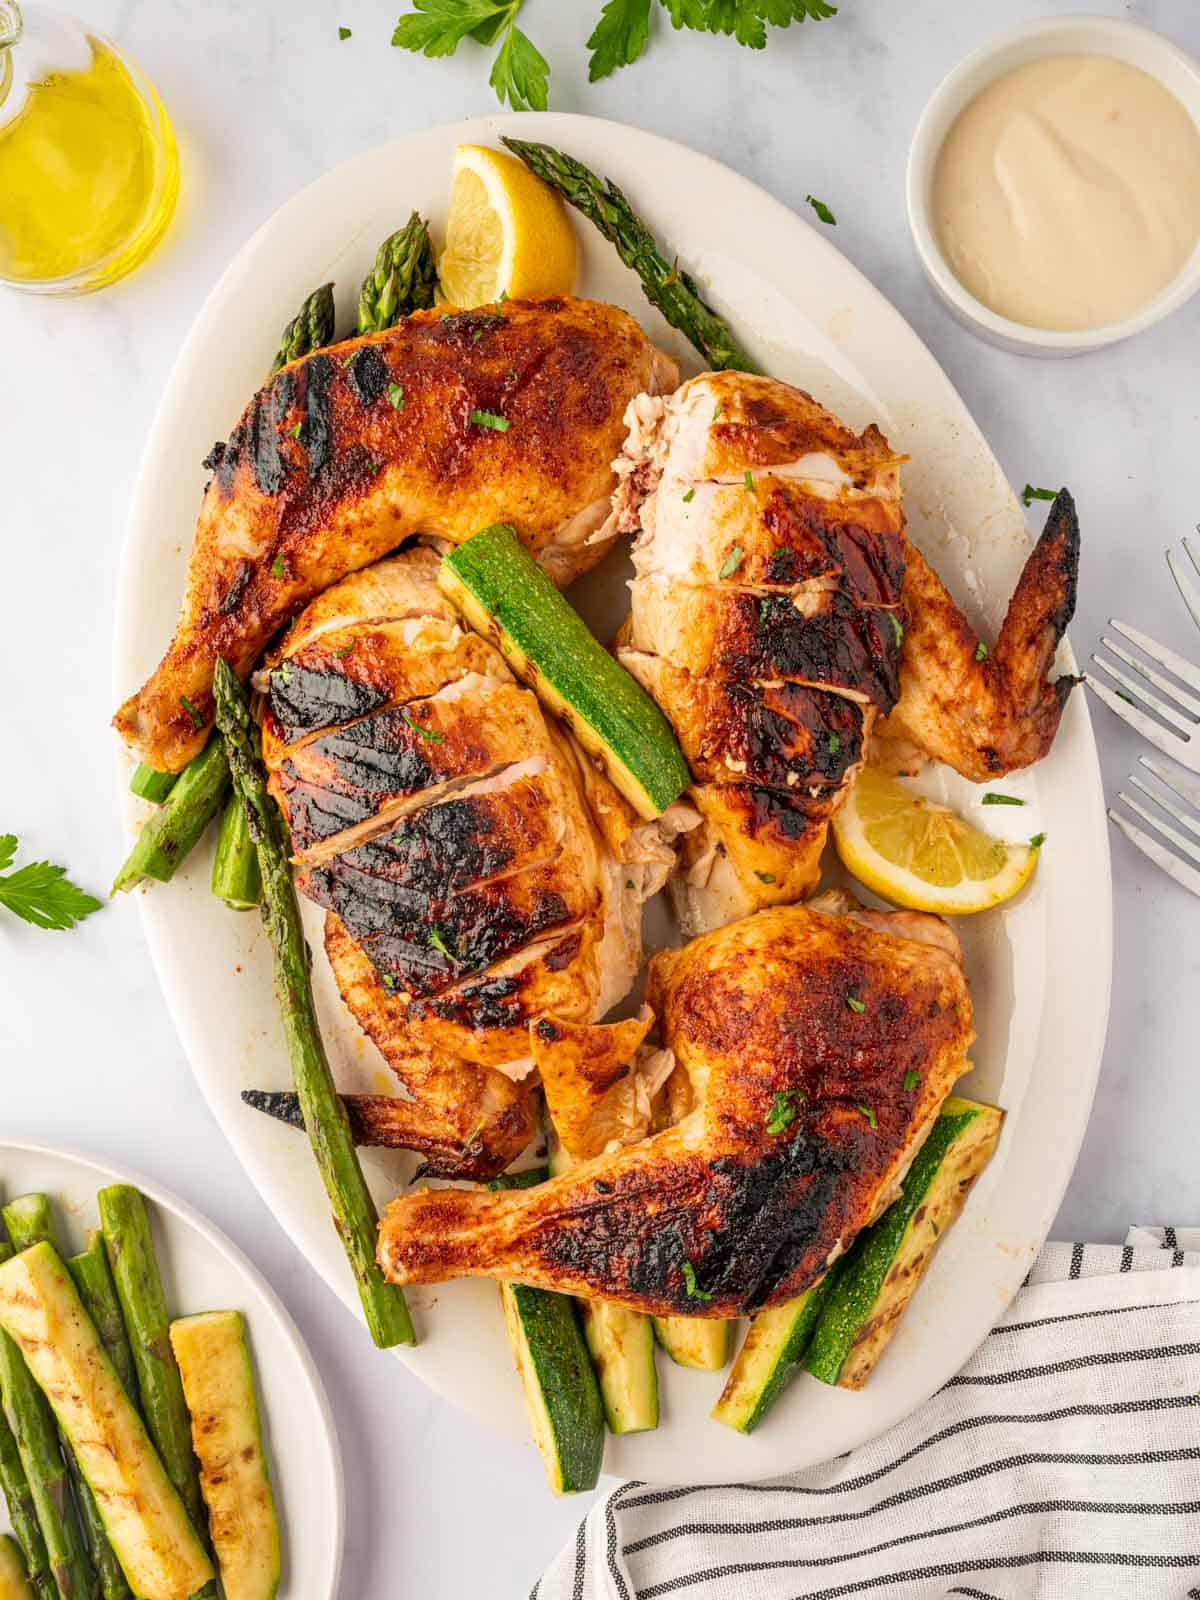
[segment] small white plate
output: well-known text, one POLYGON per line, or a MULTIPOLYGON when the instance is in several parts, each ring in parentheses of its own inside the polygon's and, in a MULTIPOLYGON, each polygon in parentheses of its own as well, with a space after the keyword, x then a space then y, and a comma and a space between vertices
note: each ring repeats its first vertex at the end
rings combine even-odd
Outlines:
MULTIPOLYGON (((194 1209, 139 1175, 105 1165, 84 1156, 30 1144, 0 1141, 0 1202, 28 1192, 44 1192, 50 1198, 64 1249, 73 1252, 86 1247, 85 1231, 97 1227, 96 1191, 115 1182, 135 1185, 147 1198, 151 1227, 170 1313, 177 1316, 219 1309, 237 1309, 245 1315, 257 1380, 266 1444, 281 1527, 283 1570, 278 1600, 336 1600, 344 1539, 344 1493, 341 1461, 332 1414, 318 1371, 286 1309, 261 1275, 229 1239, 194 1209)), ((7 1526, 0 1499, 0 1529, 7 1526)))
MULTIPOLYGON (((119 577, 114 698, 123 699, 155 665, 173 628, 211 441, 227 434, 268 368, 280 329, 311 286, 335 279, 340 327, 351 326, 355 296, 380 239, 416 207, 441 233, 455 145, 496 142, 505 132, 549 142, 611 177, 711 297, 764 368, 807 389, 857 430, 876 420, 894 446, 912 455, 903 475, 909 530, 986 638, 996 630, 1030 545, 1023 515, 989 447, 937 363, 901 317, 842 255, 823 231, 727 168, 664 138, 598 119, 552 113, 491 116, 427 130, 362 154, 321 177, 284 206, 244 247, 211 293, 182 349, 146 446, 119 577)), ((961 922, 976 1011, 975 1069, 963 1090, 1006 1107, 1008 1124, 999 1150, 937 1256, 892 1345, 861 1395, 798 1381, 755 1435, 740 1437, 707 1417, 723 1380, 659 1361, 664 1417, 657 1431, 608 1439, 606 1471, 655 1483, 754 1480, 831 1458, 888 1428, 954 1374, 1003 1312, 1045 1236, 1065 1188, 1087 1120, 1103 1045, 1110 975, 1111 896, 1103 794, 1086 702, 1074 693, 1050 758, 1005 783, 1026 807, 976 811, 980 791, 944 770, 932 777, 987 828, 1019 839, 1044 830, 1049 838, 1031 886, 1002 910, 961 922)), ((260 918, 231 913, 210 894, 211 838, 170 884, 139 891, 149 949, 185 1049, 215 1116, 282 1227, 334 1291, 357 1312, 355 1290, 305 1138, 241 1104, 242 1088, 287 1088, 290 1073, 260 918)), ((425 1382, 466 1410, 521 1438, 529 1435, 493 1283, 468 1279, 410 1293, 421 1343, 397 1353, 425 1382)), ((396 1083, 339 998, 321 948, 319 908, 306 906, 317 1003, 334 1071, 343 1090, 394 1092, 396 1083)), ((697 371, 695 352, 648 306, 636 278, 589 226, 579 225, 579 293, 627 307, 659 344, 697 371)), ((627 551, 616 552, 571 591, 599 638, 611 638, 627 609, 627 551)), ((381 1206, 408 1182, 414 1162, 396 1152, 367 1151, 363 1166, 381 1206)), ((147 810, 126 792, 132 762, 118 754, 123 813, 131 830, 147 810)), ((663 924, 647 916, 649 942, 663 924)), ((359 1358, 349 1334, 344 1359, 359 1358)), ((1074 669, 1065 647, 1058 668, 1074 669)))

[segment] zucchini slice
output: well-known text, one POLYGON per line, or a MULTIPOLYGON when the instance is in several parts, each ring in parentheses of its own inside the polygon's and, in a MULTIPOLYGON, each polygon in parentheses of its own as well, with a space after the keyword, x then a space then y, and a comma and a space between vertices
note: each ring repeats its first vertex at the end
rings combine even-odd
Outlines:
POLYGON ((807 1371, 824 1382, 852 1389, 861 1389, 885 1349, 926 1268, 940 1236, 959 1215, 972 1184, 992 1156, 1002 1127, 1003 1111, 953 1095, 945 1100, 938 1118, 905 1177, 899 1199, 851 1245, 816 1327, 804 1362, 807 1371))
POLYGON ((732 1324, 729 1320, 674 1315, 653 1318, 654 1332, 659 1342, 677 1365, 702 1371, 721 1371, 729 1361, 732 1343, 732 1324))
POLYGON ((191 1420, 193 1446, 200 1465, 200 1487, 209 1515, 209 1531, 226 1600, 274 1600, 280 1577, 280 1539, 274 1499, 264 1447, 251 1358, 241 1312, 228 1310, 193 1315, 171 1322, 169 1332, 191 1420))
POLYGON ((522 1285, 506 1283, 499 1286, 506 1328, 521 1379, 533 1435, 544 1462, 550 1486, 557 1495, 578 1492, 596 1487, 604 1448, 604 1414, 597 1383, 570 1297, 522 1285))
POLYGON ((656 1429, 660 1420, 654 1334, 648 1316, 602 1300, 579 1302, 585 1340, 596 1372, 609 1430, 616 1435, 656 1429))
POLYGON ((754 1317, 722 1393, 711 1413, 713 1419, 746 1434, 755 1429, 798 1371, 837 1272, 837 1262, 819 1280, 801 1295, 779 1306, 760 1312, 754 1317))
POLYGON ((441 563, 438 584, 474 630, 495 641, 516 674, 533 688, 545 705, 565 722, 583 748, 602 763, 611 779, 645 820, 658 817, 692 780, 672 727, 653 700, 602 646, 507 525, 498 524, 483 530, 449 552, 441 563))
POLYGON ((0 1535, 0 1600, 35 1600, 34 1592, 29 1582, 23 1558, 14 1540, 9 1535, 0 1535))
POLYGON ((134 1592, 145 1600, 177 1600, 180 1595, 193 1595, 215 1576, 213 1567, 81 1303, 69 1273, 50 1244, 43 1241, 0 1266, 0 1324, 20 1348, 33 1375, 47 1397, 93 1493, 111 1545, 134 1592))

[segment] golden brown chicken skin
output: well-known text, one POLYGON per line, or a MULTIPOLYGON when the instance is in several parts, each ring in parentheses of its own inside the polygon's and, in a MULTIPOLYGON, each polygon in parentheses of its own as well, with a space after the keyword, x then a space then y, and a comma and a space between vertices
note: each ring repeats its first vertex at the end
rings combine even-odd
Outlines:
POLYGON ((286 366, 256 395, 227 442, 215 446, 206 463, 212 470, 190 557, 182 610, 170 649, 146 685, 119 709, 114 725, 139 756, 160 770, 177 771, 199 750, 211 718, 211 678, 218 655, 245 674, 273 634, 313 596, 350 572, 367 566, 417 532, 457 543, 492 522, 510 522, 558 582, 565 582, 604 556, 609 541, 587 542, 607 518, 626 405, 639 391, 671 386, 677 374, 629 315, 613 306, 575 299, 549 299, 467 311, 419 311, 386 332, 344 342, 286 366))
POLYGON ((917 914, 862 913, 839 915, 799 906, 769 909, 651 960, 647 996, 667 1044, 688 1076, 696 1107, 678 1125, 613 1154, 601 1155, 534 1189, 495 1194, 450 1190, 409 1194, 391 1202, 381 1224, 379 1262, 396 1283, 430 1282, 461 1275, 486 1275, 618 1302, 643 1312, 728 1317, 779 1303, 801 1293, 888 1203, 964 1063, 973 1036, 970 1001, 955 937, 940 920, 917 914))

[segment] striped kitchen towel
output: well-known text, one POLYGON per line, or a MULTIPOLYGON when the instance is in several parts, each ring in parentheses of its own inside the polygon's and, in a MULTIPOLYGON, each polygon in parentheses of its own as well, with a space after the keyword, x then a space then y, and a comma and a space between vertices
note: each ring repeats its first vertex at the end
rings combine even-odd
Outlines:
POLYGON ((915 1414, 882 1437, 841 1458, 783 1479, 741 1486, 658 1488, 629 1482, 595 1505, 572 1543, 532 1591, 531 1600, 873 1600, 1200 1600, 1200 1230, 1133 1228, 1123 1246, 1048 1243, 1006 1315, 965 1368, 915 1414))

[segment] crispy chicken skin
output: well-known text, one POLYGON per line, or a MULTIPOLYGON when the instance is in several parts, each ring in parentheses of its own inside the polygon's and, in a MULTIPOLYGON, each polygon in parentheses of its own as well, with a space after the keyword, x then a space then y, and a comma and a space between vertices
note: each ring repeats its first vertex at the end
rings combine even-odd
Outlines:
POLYGON ((1053 656, 1074 608, 1079 536, 1072 499, 1064 489, 1019 582, 996 648, 985 657, 959 609, 904 531, 897 456, 874 425, 856 436, 805 393, 771 378, 726 372, 694 378, 665 400, 642 396, 632 404, 615 502, 619 526, 636 531, 631 614, 618 639, 618 657, 660 704, 675 727, 695 780, 689 795, 704 823, 684 838, 674 889, 684 931, 702 931, 766 904, 787 903, 815 888, 829 819, 844 801, 877 732, 980 781, 1041 759, 1052 743, 1072 678, 1049 679, 1053 656))
POLYGON ((914 546, 908 546, 903 598, 909 620, 901 651, 901 696, 891 715, 876 727, 879 737, 909 741, 924 754, 942 761, 977 783, 1041 760, 1053 742, 1067 697, 1077 680, 1069 675, 1049 678, 1053 657, 1074 610, 1079 560, 1079 527, 1073 498, 1065 488, 1056 497, 1041 535, 1017 585, 993 650, 982 655, 975 635, 930 566, 914 546))
POLYGON ((288 818, 302 892, 327 911, 325 946, 341 995, 409 1093, 373 1110, 372 1131, 381 1141, 424 1152, 428 1172, 485 1178, 509 1163, 537 1131, 537 1100, 528 1024, 545 1013, 587 1024, 628 990, 637 968, 636 906, 641 902, 590 810, 575 749, 489 644, 461 628, 436 585, 437 556, 416 546, 345 579, 312 603, 254 680, 264 693, 263 750, 271 789, 288 818))
POLYGON ((318 592, 420 533, 456 543, 497 520, 511 523, 558 583, 567 582, 602 558, 612 539, 593 537, 607 518, 624 411, 636 393, 672 387, 678 373, 628 314, 612 306, 578 299, 549 299, 460 312, 441 309, 418 312, 384 333, 354 339, 286 366, 256 395, 226 443, 215 446, 206 463, 213 470, 198 520, 179 621, 168 652, 146 685, 118 710, 114 725, 140 757, 162 771, 177 771, 202 747, 211 715, 211 678, 218 655, 245 674, 276 630, 318 592), (483 419, 505 419, 503 432, 483 419))
POLYGON ((965 1061, 973 1035, 970 1000, 955 936, 941 920, 921 914, 860 913, 847 896, 824 905, 774 907, 652 958, 647 995, 663 1037, 689 1080, 695 1108, 663 1133, 590 1160, 534 1189, 493 1194, 453 1189, 412 1193, 391 1202, 381 1224, 379 1261, 389 1278, 400 1283, 433 1282, 460 1275, 488 1275, 617 1303, 651 1313, 729 1317, 783 1302, 802 1292, 889 1202, 965 1061))

